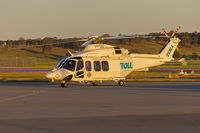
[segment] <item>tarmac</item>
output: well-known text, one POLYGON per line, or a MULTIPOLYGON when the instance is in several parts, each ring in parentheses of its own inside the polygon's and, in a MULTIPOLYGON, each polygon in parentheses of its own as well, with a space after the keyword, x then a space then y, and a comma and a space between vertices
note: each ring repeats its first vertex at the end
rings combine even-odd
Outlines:
POLYGON ((123 133, 179 133, 200 133, 200 82, 126 82, 124 87, 118 86, 114 83, 104 83, 97 86, 92 86, 88 84, 70 83, 67 88, 61 88, 59 83, 37 82, 0 82, 0 131, 3 133, 123 133))

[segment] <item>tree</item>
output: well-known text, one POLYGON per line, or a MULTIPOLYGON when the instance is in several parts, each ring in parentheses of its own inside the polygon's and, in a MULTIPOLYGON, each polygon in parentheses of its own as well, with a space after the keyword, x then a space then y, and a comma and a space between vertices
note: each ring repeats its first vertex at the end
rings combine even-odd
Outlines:
POLYGON ((102 37, 110 37, 110 34, 103 34, 102 37))
POLYGON ((192 53, 192 54, 191 58, 195 60, 198 59, 199 59, 199 57, 197 53, 192 53))
POLYGON ((22 37, 21 37, 17 40, 22 41, 26 40, 22 37))

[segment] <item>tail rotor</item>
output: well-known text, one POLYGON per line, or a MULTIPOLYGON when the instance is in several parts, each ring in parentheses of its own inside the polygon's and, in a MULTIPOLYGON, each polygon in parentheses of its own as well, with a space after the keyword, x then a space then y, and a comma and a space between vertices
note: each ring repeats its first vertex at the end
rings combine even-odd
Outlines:
POLYGON ((174 31, 172 35, 170 36, 168 35, 164 28, 162 28, 162 30, 165 36, 170 39, 171 38, 173 38, 175 34, 179 31, 180 27, 179 25, 178 28, 175 30, 174 31))
POLYGON ((170 39, 170 41, 165 45, 163 47, 160 52, 160 58, 161 56, 164 60, 165 58, 165 61, 169 61, 173 59, 173 55, 175 51, 176 50, 178 45, 180 41, 178 38, 174 37, 176 33, 177 33, 180 28, 180 26, 175 30, 174 30, 173 34, 170 36, 168 35, 164 29, 162 29, 162 30, 166 37, 170 39))

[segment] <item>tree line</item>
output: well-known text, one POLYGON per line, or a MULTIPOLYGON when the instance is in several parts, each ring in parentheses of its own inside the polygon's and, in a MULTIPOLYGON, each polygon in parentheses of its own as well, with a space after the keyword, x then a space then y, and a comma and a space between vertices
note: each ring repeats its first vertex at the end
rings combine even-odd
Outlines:
MULTIPOLYGON (((83 38, 73 38, 59 39, 55 37, 51 38, 52 37, 46 37, 42 39, 25 39, 21 37, 17 40, 8 40, 4 41, 0 40, 0 47, 4 47, 5 46, 9 48, 18 47, 25 47, 37 45, 50 44, 55 44, 57 47, 59 43, 60 44, 66 44, 71 48, 75 48, 79 45, 83 43, 82 41, 78 41, 78 42, 76 41, 83 38)), ((107 43, 116 44, 131 43, 137 41, 139 41, 145 39, 152 39, 160 41, 167 41, 167 38, 162 35, 164 34, 160 33, 150 33, 144 36, 150 36, 150 38, 145 38, 139 37, 131 39, 122 39, 110 40, 106 40, 103 42, 107 43)), ((186 45, 200 45, 200 33, 196 32, 191 33, 187 32, 181 32, 183 33, 178 33, 175 35, 181 39, 181 43, 183 46, 186 45)), ((110 36, 109 34, 105 34, 101 36, 110 36)), ((168 33, 170 34, 174 33, 172 31, 168 33)), ((118 34, 121 35, 123 34, 118 34)), ((124 36, 126 36, 125 34, 124 36)))

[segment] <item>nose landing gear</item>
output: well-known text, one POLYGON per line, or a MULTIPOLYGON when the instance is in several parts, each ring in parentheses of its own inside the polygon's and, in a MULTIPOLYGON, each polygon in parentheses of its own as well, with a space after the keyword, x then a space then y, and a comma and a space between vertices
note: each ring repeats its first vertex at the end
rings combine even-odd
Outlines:
POLYGON ((68 87, 68 86, 67 82, 71 80, 73 76, 74 75, 70 75, 66 77, 62 80, 61 85, 61 87, 68 87))
POLYGON ((67 87, 68 85, 66 81, 65 83, 61 83, 61 87, 67 87))
POLYGON ((63 80, 61 83, 61 87, 67 87, 68 85, 66 80, 63 80))

